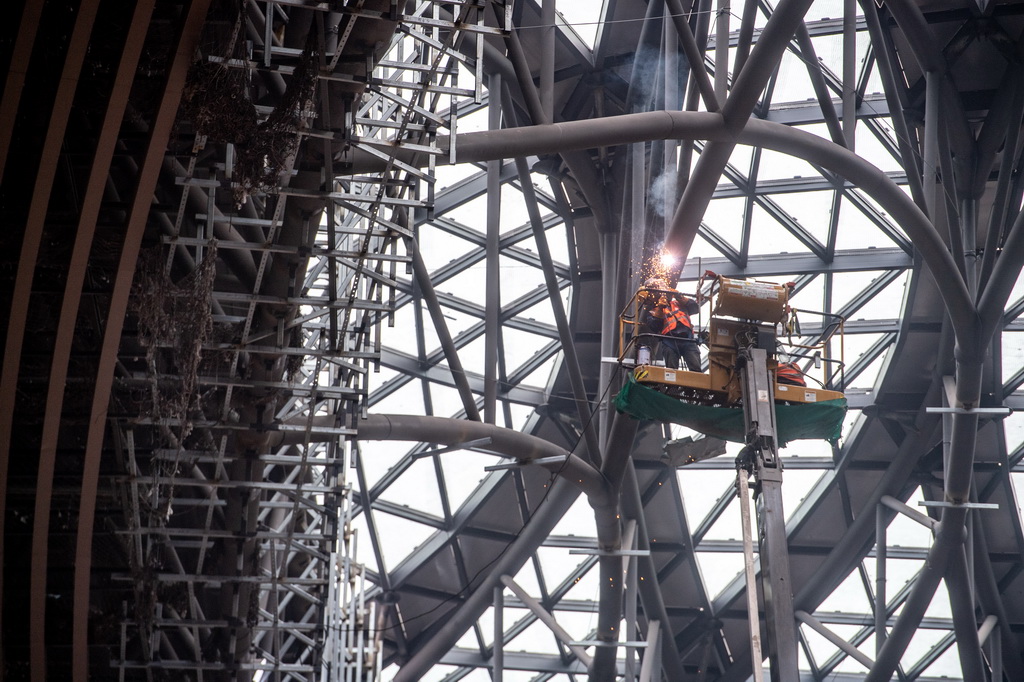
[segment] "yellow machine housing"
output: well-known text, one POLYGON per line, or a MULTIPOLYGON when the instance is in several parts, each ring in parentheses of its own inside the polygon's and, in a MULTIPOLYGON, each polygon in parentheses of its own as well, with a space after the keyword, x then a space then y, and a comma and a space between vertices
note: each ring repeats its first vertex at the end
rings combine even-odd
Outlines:
POLYGON ((749 280, 741 280, 718 277, 718 295, 714 315, 727 316, 746 320, 779 323, 787 316, 789 287, 785 285, 749 280))

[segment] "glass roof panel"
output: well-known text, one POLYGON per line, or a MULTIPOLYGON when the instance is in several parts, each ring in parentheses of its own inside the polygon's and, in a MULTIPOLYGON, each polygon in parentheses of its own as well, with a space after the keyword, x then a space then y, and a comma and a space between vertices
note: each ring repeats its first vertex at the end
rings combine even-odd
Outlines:
POLYGON ((440 518, 445 517, 433 463, 429 458, 415 460, 403 474, 391 485, 379 495, 378 500, 391 502, 404 507, 410 507, 410 502, 414 502, 414 508, 440 518))
POLYGON ((752 208, 751 230, 749 250, 750 255, 783 253, 798 254, 810 253, 809 247, 797 238, 791 231, 772 216, 760 205, 754 204, 752 208))
POLYGON ((440 455, 444 477, 444 481, 449 503, 452 509, 459 509, 471 494, 475 491, 486 475, 482 466, 467 466, 467 459, 481 456, 474 453, 460 452, 451 452, 440 455))
MULTIPOLYGON (((727 586, 740 576, 742 571, 742 554, 699 551, 695 553, 705 589, 709 595, 717 595, 727 586)), ((755 557, 757 556, 755 544, 755 557)))

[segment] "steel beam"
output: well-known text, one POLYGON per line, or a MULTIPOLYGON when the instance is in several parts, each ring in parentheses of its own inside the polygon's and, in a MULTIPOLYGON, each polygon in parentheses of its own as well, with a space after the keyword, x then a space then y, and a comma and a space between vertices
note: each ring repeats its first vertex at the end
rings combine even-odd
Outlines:
POLYGON ((665 240, 666 250, 684 259, 689 250, 718 179, 736 144, 736 138, 748 120, 760 94, 772 73, 795 30, 810 4, 810 0, 782 0, 770 17, 741 73, 737 74, 729 99, 723 103, 721 112, 724 127, 727 134, 726 139, 710 141, 700 156, 673 216, 665 240))
MULTIPOLYGON (((498 132, 469 133, 459 137, 457 146, 461 160, 477 160, 586 148, 603 145, 608 146, 653 139, 683 139, 736 140, 740 143, 774 149, 828 169, 852 182, 880 205, 910 237, 931 270, 943 277, 946 285, 939 290, 957 330, 969 330, 973 318, 971 297, 961 277, 948 278, 945 273, 957 271, 951 255, 932 224, 916 205, 880 170, 848 150, 809 133, 755 119, 746 121, 745 126, 735 137, 728 130, 724 117, 713 113, 660 111, 523 128, 505 129, 498 132)), ((1024 251, 1024 235, 1022 235, 1020 248, 1024 251)))
POLYGON ((36 37, 42 16, 45 3, 30 2, 22 4, 19 24, 0 103, 0 179, 7 174, 7 159, 16 119, 36 37))
POLYGON ((573 639, 557 622, 553 615, 548 612, 541 604, 518 585, 511 576, 502 575, 499 580, 512 591, 534 615, 552 631, 556 638, 569 648, 581 663, 588 667, 592 664, 592 659, 585 649, 572 643, 573 639))
MULTIPOLYGON (((501 225, 500 216, 501 208, 500 159, 488 160, 487 173, 486 229, 485 310, 484 392, 483 420, 488 423, 496 423, 497 414, 496 410, 498 355, 499 346, 498 329, 501 306, 499 266, 500 262, 499 239, 501 225)), ((488 121, 491 131, 501 128, 501 111, 500 104, 501 76, 493 73, 488 80, 488 121)))
POLYGON ((708 76, 704 63, 704 59, 690 26, 680 0, 666 0, 666 4, 688 63, 691 75, 696 83, 707 110, 714 112, 720 111, 720 104, 715 92, 715 88, 708 76))
MULTIPOLYGON (((559 478, 549 489, 548 495, 515 540, 493 565, 490 571, 481 583, 437 630, 431 637, 412 653, 409 659, 394 676, 394 682, 414 682, 423 678, 427 671, 451 651, 461 636, 491 604, 494 587, 498 585, 500 576, 505 574, 514 575, 530 558, 539 546, 576 500, 579 492, 563 478, 559 478)), ((505 664, 507 669, 512 668, 511 657, 506 653, 505 664)))
POLYGON ((430 316, 450 370, 452 379, 457 389, 467 416, 476 421, 480 421, 480 415, 456 347, 449 331, 434 287, 417 245, 413 241, 411 248, 414 274, 430 316))
POLYGON ((945 581, 949 597, 957 646, 962 674, 965 682, 987 682, 979 632, 979 626, 975 614, 974 585, 969 573, 965 548, 961 547, 958 551, 954 551, 945 575, 945 581))
POLYGON ((833 632, 812 615, 806 612, 797 610, 795 614, 796 619, 810 627, 836 646, 845 653, 856 660, 867 668, 870 668, 872 661, 869 657, 844 639, 833 632))
POLYGON ((576 406, 587 449, 586 457, 593 464, 597 465, 600 451, 597 433, 590 415, 593 409, 588 398, 576 349, 575 340, 566 315, 545 231, 542 224, 534 190, 525 159, 517 157, 515 161, 538 252, 544 277, 561 343, 568 376, 572 388, 574 402, 576 406))

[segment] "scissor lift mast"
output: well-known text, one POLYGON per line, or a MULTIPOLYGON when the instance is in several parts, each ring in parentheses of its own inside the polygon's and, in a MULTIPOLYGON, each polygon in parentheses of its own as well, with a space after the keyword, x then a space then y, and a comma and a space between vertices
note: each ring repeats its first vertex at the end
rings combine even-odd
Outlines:
POLYGON ((788 682, 799 679, 796 631, 782 493, 782 466, 778 453, 773 380, 767 366, 767 352, 760 348, 748 348, 741 351, 738 362, 741 379, 746 430, 746 444, 737 460, 737 479, 742 511, 750 629, 755 651, 752 657, 756 682, 761 682, 760 630, 754 579, 747 490, 749 476, 753 475, 761 571, 761 585, 764 602, 768 651, 772 682, 788 682))

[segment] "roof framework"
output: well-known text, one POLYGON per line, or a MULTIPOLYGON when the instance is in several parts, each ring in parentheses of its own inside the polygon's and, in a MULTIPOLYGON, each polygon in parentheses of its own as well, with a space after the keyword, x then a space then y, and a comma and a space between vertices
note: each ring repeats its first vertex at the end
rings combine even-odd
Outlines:
POLYGON ((1020 419, 985 410, 1021 406, 1022 220, 1022 3, 748 2, 728 10, 706 2, 609 0, 583 14, 566 3, 360 2, 306 4, 279 1, 134 3, 27 3, 0 43, 11 64, 0 107, 0 161, 5 221, 3 363, 0 391, 0 500, 3 517, 3 674, 13 679, 151 679, 165 675, 195 679, 435 679, 628 679, 747 680, 752 669, 732 454, 678 470, 663 449, 682 430, 617 416, 607 402, 622 380, 613 364, 615 316, 659 248, 681 258, 680 289, 693 288, 706 268, 731 276, 795 281, 795 305, 848 317, 843 383, 852 407, 841 444, 798 442, 784 450, 788 551, 800 624, 800 672, 806 680, 1024 679, 1022 530, 1015 486, 1024 452, 1020 419), (228 118, 229 97, 196 103, 195 54, 218 75, 207 92, 242 92, 258 134, 278 144, 252 168, 241 132, 203 127, 203 116, 228 118))

